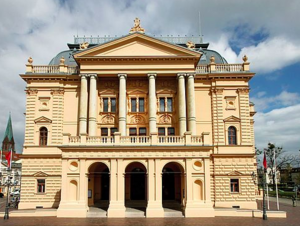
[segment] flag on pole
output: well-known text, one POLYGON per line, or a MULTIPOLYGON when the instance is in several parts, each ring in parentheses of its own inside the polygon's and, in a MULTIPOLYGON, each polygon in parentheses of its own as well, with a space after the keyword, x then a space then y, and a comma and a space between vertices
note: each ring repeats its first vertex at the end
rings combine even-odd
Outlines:
POLYGON ((12 157, 12 147, 9 152, 5 155, 5 157, 7 161, 7 166, 10 170, 11 169, 12 157))
POLYGON ((266 153, 264 151, 264 156, 263 163, 264 169, 267 169, 267 162, 266 157, 266 153))

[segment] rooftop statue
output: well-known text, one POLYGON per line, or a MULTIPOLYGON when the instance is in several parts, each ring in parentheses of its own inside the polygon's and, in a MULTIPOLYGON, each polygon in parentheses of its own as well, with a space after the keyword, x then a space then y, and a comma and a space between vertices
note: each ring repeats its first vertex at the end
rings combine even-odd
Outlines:
POLYGON ((186 44, 189 49, 194 49, 195 48, 195 44, 191 41, 188 41, 186 44))
POLYGON ((88 48, 89 44, 88 42, 84 42, 80 44, 80 48, 81 50, 86 49, 88 48))
POLYGON ((131 28, 129 32, 130 33, 138 32, 142 33, 145 33, 145 29, 140 26, 140 20, 139 18, 135 18, 134 23, 134 27, 131 28))

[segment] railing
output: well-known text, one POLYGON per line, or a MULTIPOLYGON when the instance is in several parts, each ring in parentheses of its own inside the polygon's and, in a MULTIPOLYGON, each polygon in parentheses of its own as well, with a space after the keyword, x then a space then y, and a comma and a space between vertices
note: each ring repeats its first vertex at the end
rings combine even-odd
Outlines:
MULTIPOLYGON (((196 44, 198 44, 202 43, 202 37, 198 36, 192 36, 188 37, 184 36, 154 36, 156 35, 152 36, 152 37, 174 44, 185 44, 190 41, 196 44)), ((87 42, 90 44, 102 44, 107 42, 112 41, 121 37, 124 37, 122 36, 106 36, 102 37, 74 37, 74 43, 76 44, 80 44, 86 42, 87 42)))
POLYGON ((81 142, 81 137, 79 136, 70 136, 69 139, 69 143, 72 144, 80 144, 81 142))
POLYGON ((121 136, 120 138, 120 142, 121 146, 123 143, 123 145, 130 144, 134 145, 136 144, 143 145, 148 144, 149 146, 150 142, 150 136, 121 136))
POLYGON ((153 146, 151 145, 158 146, 190 146, 188 145, 197 146, 204 146, 204 135, 209 135, 209 133, 204 133, 200 136, 192 136, 190 132, 186 132, 184 136, 159 136, 156 134, 152 134, 149 136, 121 136, 119 132, 115 132, 113 136, 89 136, 85 135, 77 136, 70 136, 70 134, 63 134, 63 144, 66 145, 76 146, 77 145, 86 145, 97 146, 95 145, 104 146, 153 146))
POLYGON ((78 74, 78 67, 76 66, 68 66, 67 70, 67 74, 78 74))
POLYGON ((243 65, 244 64, 209 64, 207 65, 200 65, 196 67, 196 74, 214 73, 216 72, 219 73, 239 72, 245 71, 243 65))
POLYGON ((185 142, 185 137, 183 136, 158 136, 158 143, 161 144, 168 144, 175 145, 184 144, 185 142))
POLYGON ((114 138, 113 136, 90 136, 86 137, 86 143, 93 144, 111 144, 115 143, 114 138))
POLYGON ((34 66, 33 65, 32 70, 33 68, 32 73, 59 73, 59 66, 45 65, 41 65, 39 66, 34 66))
POLYGON ((27 65, 26 66, 26 73, 41 74, 78 74, 78 68, 77 66, 59 65, 35 65, 29 64, 27 65))
POLYGON ((241 64, 216 64, 216 71, 219 72, 219 71, 222 72, 238 72, 243 71, 243 65, 241 64))

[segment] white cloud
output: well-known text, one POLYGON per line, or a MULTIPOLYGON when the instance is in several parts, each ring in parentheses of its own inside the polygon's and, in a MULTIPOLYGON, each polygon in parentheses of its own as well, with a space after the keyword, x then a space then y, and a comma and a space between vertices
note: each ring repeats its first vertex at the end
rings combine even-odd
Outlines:
MULTIPOLYGON (((229 0, 225 1, 213 0, 191 0, 185 1, 179 0, 125 1, 121 0, 103 1, 90 0, 84 2, 80 0, 69 1, 49 0, 2 0, 0 10, 0 74, 1 78, 0 101, 0 140, 3 136, 9 111, 12 112, 14 131, 18 149, 21 150, 24 134, 24 126, 25 96, 24 92, 25 84, 17 74, 25 72, 25 64, 29 56, 33 57, 35 64, 47 64, 58 52, 67 49, 67 43, 73 41, 73 35, 115 35, 126 35, 132 26, 134 17, 140 17, 142 25, 148 34, 165 35, 198 35, 198 12, 201 11, 202 29, 204 36, 204 41, 211 43, 211 48, 215 48, 230 62, 241 62, 243 53, 248 54, 251 64, 251 68, 261 72, 273 71, 299 61, 299 47, 300 27, 297 20, 300 6, 300 1, 295 0, 285 1, 278 0, 268 1, 255 0, 249 1, 243 1, 229 0), (229 45, 229 41, 237 26, 245 26, 249 28, 247 32, 252 35, 262 30, 269 36, 262 42, 252 46, 245 46, 239 54, 235 53, 229 45)), ((283 103, 284 96, 280 97, 283 103)), ((288 96, 284 99, 287 103, 288 96)), ((248 43, 247 39, 242 43, 248 43)))
POLYGON ((269 97, 265 96, 266 92, 259 92, 258 94, 251 98, 251 100, 255 105, 256 112, 257 111, 262 111, 271 107, 274 108, 276 108, 284 106, 288 106, 296 104, 300 102, 300 96, 298 93, 294 93, 285 91, 283 91, 278 95, 269 97))
POLYGON ((265 113, 258 113, 254 116, 255 124, 255 136, 256 146, 260 149, 267 147, 268 142, 274 143, 278 146, 282 146, 286 151, 291 151, 297 154, 300 147, 300 141, 299 137, 300 131, 300 104, 291 106, 284 108, 278 109, 265 113))

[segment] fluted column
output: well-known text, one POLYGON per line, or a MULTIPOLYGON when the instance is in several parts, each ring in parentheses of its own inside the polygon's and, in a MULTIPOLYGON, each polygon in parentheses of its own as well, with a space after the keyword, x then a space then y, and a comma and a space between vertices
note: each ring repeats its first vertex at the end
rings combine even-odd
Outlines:
POLYGON ((79 122, 79 135, 82 134, 86 134, 87 132, 87 105, 88 99, 87 80, 87 76, 86 74, 82 74, 80 75, 81 79, 81 84, 80 99, 80 103, 79 122))
POLYGON ((149 119, 149 134, 156 132, 157 132, 156 123, 156 86, 155 84, 156 74, 148 74, 149 84, 149 99, 148 103, 149 119))
POLYGON ((192 132, 192 135, 196 135, 196 124, 195 105, 195 100, 194 81, 194 74, 187 74, 187 106, 188 112, 187 110, 188 124, 188 131, 192 132))
POLYGON ((121 134, 121 136, 126 136, 126 115, 127 111, 126 98, 126 81, 127 75, 125 74, 118 74, 119 80, 119 131, 121 134))
POLYGON ((97 111, 97 74, 91 74, 90 77, 90 84, 89 103, 89 127, 88 132, 89 130, 89 136, 96 136, 97 127, 96 123, 97 111))
POLYGON ((178 108, 179 126, 179 135, 183 136, 186 131, 186 105, 185 86, 185 74, 179 74, 177 75, 178 83, 178 108))

